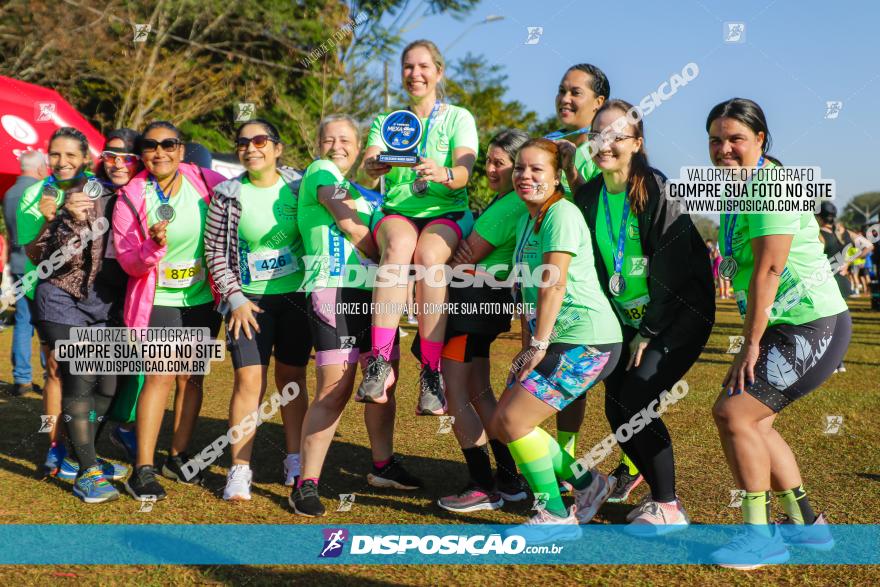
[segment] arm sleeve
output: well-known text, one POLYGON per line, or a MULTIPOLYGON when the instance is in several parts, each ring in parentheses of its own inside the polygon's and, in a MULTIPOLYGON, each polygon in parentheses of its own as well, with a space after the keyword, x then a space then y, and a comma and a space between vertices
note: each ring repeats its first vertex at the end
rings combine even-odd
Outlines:
POLYGON ((379 115, 373 120, 368 134, 366 147, 377 147, 384 148, 385 146, 381 136, 381 124, 385 117, 384 115, 379 115))
POLYGON ((587 227, 582 215, 575 210, 564 209, 558 204, 546 214, 542 228, 541 249, 541 255, 551 252, 566 252, 576 256, 581 245, 581 241, 587 231, 587 227))
POLYGON ((470 148, 477 154, 479 147, 479 141, 477 129, 474 117, 470 112, 464 109, 460 109, 458 117, 455 122, 455 128, 450 140, 450 148, 453 150, 459 148, 470 148))
POLYGON ((748 229, 750 238, 754 238, 771 235, 786 234, 795 235, 800 229, 800 214, 796 213, 772 213, 768 214, 753 214, 748 217, 748 229))
POLYGON ((241 293, 240 274, 229 267, 227 253, 229 245, 227 228, 231 206, 229 198, 215 195, 211 199, 208 209, 204 242, 205 255, 207 267, 222 301, 229 301, 232 310, 241 305, 243 296, 235 296, 241 293))

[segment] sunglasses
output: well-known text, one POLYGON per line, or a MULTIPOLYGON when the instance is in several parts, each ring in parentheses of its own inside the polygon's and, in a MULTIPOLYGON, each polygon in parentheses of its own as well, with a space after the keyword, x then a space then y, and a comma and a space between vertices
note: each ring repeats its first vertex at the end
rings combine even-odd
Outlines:
POLYGON ((105 151, 101 153, 101 158, 104 164, 109 165, 115 165, 120 160, 126 165, 132 165, 138 162, 140 158, 136 155, 131 153, 125 153, 109 151, 105 151))
POLYGON ((236 139, 235 144, 237 151, 243 151, 247 149, 249 144, 253 143, 254 147, 259 148, 265 147, 270 142, 275 143, 279 142, 267 135, 263 134, 261 135, 257 135, 253 137, 240 137, 236 139))
POLYGON ((599 143, 607 141, 608 142, 619 143, 628 139, 633 139, 638 138, 634 135, 616 134, 612 133, 604 134, 600 132, 592 132, 587 134, 587 136, 590 141, 599 143))
POLYGON ((171 151, 175 150, 180 146, 184 144, 182 140, 174 138, 169 138, 161 141, 157 141, 153 139, 143 139, 141 142, 141 153, 152 152, 156 151, 159 146, 165 151, 171 151))

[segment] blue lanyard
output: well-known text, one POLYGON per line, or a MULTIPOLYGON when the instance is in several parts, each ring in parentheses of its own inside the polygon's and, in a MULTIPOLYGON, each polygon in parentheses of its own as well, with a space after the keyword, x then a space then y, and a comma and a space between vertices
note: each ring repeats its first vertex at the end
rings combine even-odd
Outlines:
POLYGON ((439 100, 436 100, 431 113, 424 127, 422 139, 419 149, 418 155, 421 157, 426 153, 429 130, 439 111, 442 104, 439 100))
MULTIPOLYGON (((150 175, 151 182, 153 183, 157 196, 162 204, 166 204, 170 201, 170 196, 166 196, 162 190, 157 179, 154 176, 150 175)), ((178 170, 172 180, 171 184, 173 184, 179 174, 178 170)))
POLYGON ((368 189, 353 181, 348 181, 375 210, 381 207, 384 201, 384 197, 381 193, 368 189))
MULTIPOLYGON (((528 240, 528 237, 533 219, 529 216, 525 224, 525 228, 523 233, 521 236, 521 241, 517 248, 515 256, 515 266, 519 266, 521 264, 525 246, 528 240)), ((520 285, 517 281, 513 288, 519 289, 520 285)))
MULTIPOLYGON (((621 273, 623 265, 625 238, 630 209, 628 199, 625 194, 622 215, 622 220, 620 226, 616 253, 613 260, 614 268, 614 273, 621 273)), ((603 184, 602 193, 607 230, 610 239, 613 239, 613 232, 611 220, 609 204, 606 187, 603 184)))
MULTIPOLYGON (((50 174, 45 178, 44 186, 52 187, 63 193, 65 192, 60 186, 57 179, 54 175, 50 174)), ((65 180, 65 183, 69 183, 71 184, 84 178, 88 177, 82 170, 74 177, 69 180, 65 180)))
POLYGON ((566 137, 579 135, 589 133, 592 127, 588 126, 572 131, 566 132, 562 130, 555 131, 548 134, 543 137, 543 138, 551 140, 559 140, 566 137))
MULTIPOLYGON (((734 213, 734 214, 725 215, 725 226, 724 230, 725 242, 725 257, 729 257, 733 255, 732 244, 738 215, 734 213)), ((757 163, 755 170, 759 169, 763 166, 765 159, 763 153, 757 163)), ((750 178, 749 183, 752 182, 750 178)))

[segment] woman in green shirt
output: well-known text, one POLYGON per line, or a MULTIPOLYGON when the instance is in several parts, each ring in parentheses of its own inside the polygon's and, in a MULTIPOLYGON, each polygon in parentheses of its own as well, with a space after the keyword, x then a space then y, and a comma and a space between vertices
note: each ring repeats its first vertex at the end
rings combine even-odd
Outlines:
POLYGON ((538 542, 580 537, 579 523, 588 523, 613 489, 613 481, 594 469, 575 474, 572 467, 574 460, 539 424, 563 409, 613 370, 620 354, 622 337, 619 324, 597 278, 588 228, 576 206, 565 199, 560 186, 561 155, 556 144, 546 139, 532 139, 518 151, 513 174, 514 188, 529 210, 517 224, 518 237, 513 258, 517 275, 518 296, 525 306, 523 329, 531 338, 513 362, 507 388, 502 395, 492 421, 492 430, 505 442, 535 495, 547 495, 546 506, 530 519, 522 530, 538 542), (564 479, 574 487, 575 505, 568 511, 559 494, 558 479, 564 479))
MULTIPOLYGON (((299 173, 280 164, 283 148, 278 131, 269 121, 258 119, 242 124, 235 135, 235 148, 239 161, 246 171, 238 177, 227 180, 216 187, 208 212, 204 242, 208 269, 221 298, 220 308, 227 320, 227 346, 234 367, 234 383, 229 416, 230 428, 239 425, 258 409, 267 389, 270 357, 275 357, 274 381, 278 391, 286 399, 280 409, 285 433, 284 485, 293 486, 299 474, 300 439, 303 419, 308 403, 306 388, 306 370, 312 346, 309 333, 305 294, 299 291, 304 278, 303 243, 297 224, 299 173)), ((223 496, 224 500, 250 500, 252 475, 250 464, 255 437, 255 429, 247 424, 240 440, 230 445, 232 462, 223 496)))
MULTIPOLYGON (((823 515, 816 516, 803 489, 801 474, 791 448, 773 427, 780 410, 819 387, 831 375, 844 356, 851 337, 851 317, 835 283, 819 237, 819 228, 812 213, 779 213, 721 214, 721 229, 723 261, 719 271, 731 280, 737 304, 744 323, 742 334, 745 341, 722 382, 722 388, 712 411, 727 461, 737 487, 745 492, 741 507, 747 532, 712 555, 714 561, 723 566, 747 570, 789 560, 786 544, 826 550, 835 544, 823 515), (786 521, 774 525, 769 518, 771 489, 781 503, 786 521)), ((755 169, 782 165, 769 155, 770 135, 765 115, 759 105, 748 99, 735 98, 714 106, 706 121, 711 161, 718 167, 755 169)))
POLYGON ((431 41, 422 40, 411 43, 403 51, 401 60, 404 89, 410 101, 409 109, 422 120, 424 130, 418 150, 419 160, 414 167, 392 167, 379 161, 377 157, 384 149, 381 126, 388 114, 381 114, 373 121, 364 156, 365 185, 373 189, 384 176, 386 196, 382 211, 373 228, 380 255, 380 270, 373 297, 379 309, 374 315, 372 325, 372 357, 355 400, 379 403, 387 401, 386 392, 395 381, 389 360, 401 313, 406 301, 407 274, 410 262, 426 269, 425 277, 416 280, 416 299, 423 363, 420 377, 418 415, 440 415, 446 411, 440 364, 446 318, 439 309, 448 297, 445 285, 436 285, 445 278, 440 274, 460 241, 469 234, 474 221, 468 207, 467 185, 478 151, 478 137, 473 115, 463 108, 445 103, 442 98, 441 84, 445 71, 443 57, 431 41))

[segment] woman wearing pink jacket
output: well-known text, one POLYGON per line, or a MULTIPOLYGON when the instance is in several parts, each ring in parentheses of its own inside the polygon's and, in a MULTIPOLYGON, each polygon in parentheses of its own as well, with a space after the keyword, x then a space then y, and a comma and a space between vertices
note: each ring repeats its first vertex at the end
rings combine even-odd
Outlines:
MULTIPOLYGON (((185 150, 179 132, 171 123, 160 121, 147 126, 138 145, 145 169, 122 188, 113 221, 114 240, 119 263, 129 276, 124 309, 125 326, 144 328, 209 328, 212 338, 217 337, 222 317, 214 309, 214 290, 206 269, 203 240, 207 211, 213 190, 224 178, 213 171, 181 162, 185 150)), ((203 376, 194 374, 146 374, 136 411, 137 455, 135 470, 126 483, 126 490, 138 501, 165 499, 165 491, 156 479, 154 467, 154 454, 171 385, 176 379, 175 417, 174 434, 168 456, 161 470, 162 475, 184 483, 199 484, 202 480, 200 472, 190 476, 184 475, 183 466, 190 459, 186 452, 201 407, 203 376)))

